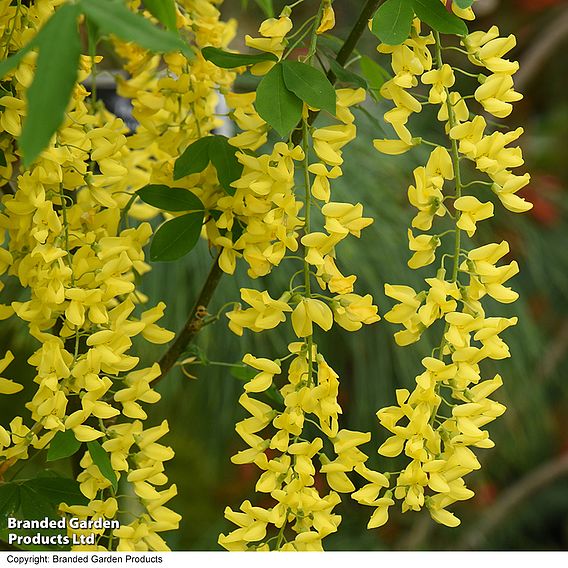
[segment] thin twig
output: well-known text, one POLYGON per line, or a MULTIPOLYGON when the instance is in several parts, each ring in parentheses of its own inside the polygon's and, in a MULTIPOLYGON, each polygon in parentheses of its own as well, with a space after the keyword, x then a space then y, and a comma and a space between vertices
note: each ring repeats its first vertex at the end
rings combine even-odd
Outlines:
POLYGON ((185 350, 202 328, 203 324, 203 318, 202 313, 206 310, 219 283, 223 273, 218 262, 221 252, 219 252, 213 262, 206 280, 197 299, 194 304, 187 320, 183 327, 177 335, 174 341, 160 360, 161 375, 152 382, 154 386, 165 377, 185 350))

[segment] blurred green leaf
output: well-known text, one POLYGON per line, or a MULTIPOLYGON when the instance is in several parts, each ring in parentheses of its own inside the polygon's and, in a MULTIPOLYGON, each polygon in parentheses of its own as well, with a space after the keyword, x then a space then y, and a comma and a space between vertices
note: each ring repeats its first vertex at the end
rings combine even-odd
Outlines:
POLYGON ((176 160, 174 167, 174 180, 177 180, 188 175, 201 172, 206 168, 210 160, 210 155, 209 151, 210 145, 214 137, 212 136, 207 136, 197 140, 190 145, 185 150, 176 160))
POLYGON ((462 9, 466 9, 473 5, 474 0, 454 0, 454 2, 458 7, 462 9))
POLYGON ((335 60, 331 58, 330 63, 331 69, 337 78, 339 82, 363 88, 368 90, 368 85, 366 80, 359 75, 343 67, 335 60))
MULTIPOLYGON (((396 45, 400 44, 409 37, 411 25, 414 15, 413 7, 410 0, 387 0, 378 9, 372 19, 371 28, 372 33, 380 40, 384 43, 390 45, 396 45)), ((433 0, 439 3, 440 4, 439 0, 433 0)))
POLYGON ((170 220, 161 225, 158 229, 153 238, 150 249, 150 259, 153 261, 173 261, 179 259, 193 249, 197 243, 200 235, 204 217, 204 213, 202 212, 189 213, 170 220))
POLYGON ((76 439, 72 430, 67 430, 58 432, 50 443, 46 461, 54 461, 68 457, 74 454, 79 450, 81 443, 76 439))
POLYGON ((380 65, 372 59, 367 56, 363 56, 359 61, 362 74, 367 80, 369 89, 374 92, 377 96, 382 86, 389 77, 388 72, 380 65))
POLYGON ((247 54, 227 52, 219 48, 209 46, 202 49, 202 54, 205 59, 213 63, 220 68, 229 69, 245 66, 267 61, 278 61, 278 58, 274 54, 270 53, 247 54))
MULTIPOLYGON (((88 499, 81 493, 79 484, 76 480, 63 477, 39 477, 25 481, 25 486, 34 491, 40 494, 56 508, 60 503, 65 502, 70 505, 80 504, 85 505, 88 503, 88 499)), ((105 451, 95 442, 103 452, 105 451)))
POLYGON ((177 33, 176 20, 176 8, 174 0, 144 0, 143 4, 146 9, 168 29, 177 33))
POLYGON ((80 0, 80 6, 83 12, 99 26, 101 33, 114 35, 124 41, 131 41, 148 50, 158 53, 182 52, 189 60, 195 55, 189 45, 176 34, 168 30, 164 30, 157 27, 144 17, 129 10, 124 3, 109 0, 80 0))
POLYGON ((181 211, 200 211, 204 210, 204 206, 200 199, 190 191, 180 188, 173 188, 163 185, 157 185, 153 184, 144 187, 137 192, 140 198, 146 203, 162 210, 178 212, 181 211))
POLYGON ((221 185, 228 194, 233 195, 236 191, 230 184, 240 178, 244 166, 237 159, 236 154, 237 148, 230 145, 228 139, 222 135, 218 135, 213 138, 209 148, 210 158, 217 171, 217 176, 221 185))
POLYGON ((336 95, 335 90, 326 75, 320 70, 307 64, 296 61, 283 60, 281 63, 285 86, 300 99, 306 103, 311 107, 327 111, 335 116, 336 108, 336 95))
POLYGON ((36 71, 31 85, 27 91, 28 111, 19 141, 24 164, 27 168, 47 146, 51 138, 63 121, 65 111, 77 78, 77 69, 81 50, 81 46, 77 23, 79 9, 77 5, 65 4, 50 18, 37 42, 39 49, 36 71))
POLYGON ((255 0, 256 4, 260 7, 268 19, 269 18, 273 18, 275 15, 273 4, 273 0, 255 0))
POLYGON ((0 528, 4 528, 6 525, 6 521, 7 517, 14 516, 20 505, 20 494, 19 485, 12 483, 7 483, 0 485, 0 528))
POLYGON ((100 444, 96 441, 87 442, 87 447, 94 464, 97 466, 100 472, 107 480, 111 482, 113 489, 116 491, 118 487, 118 479, 114 470, 111 464, 110 458, 108 454, 100 444))
POLYGON ((4 151, 2 150, 0 150, 0 165, 1 167, 5 167, 7 164, 7 163, 4 151))
POLYGON ((433 29, 443 34, 453 34, 461 36, 467 35, 468 29, 464 21, 454 14, 446 9, 439 0, 412 0, 415 14, 418 18, 429 25, 433 29))
POLYGON ((287 136, 298 123, 301 119, 302 113, 302 101, 292 92, 287 87, 284 81, 283 73, 281 64, 276 64, 258 85, 255 104, 256 109, 259 115, 283 137, 287 136))

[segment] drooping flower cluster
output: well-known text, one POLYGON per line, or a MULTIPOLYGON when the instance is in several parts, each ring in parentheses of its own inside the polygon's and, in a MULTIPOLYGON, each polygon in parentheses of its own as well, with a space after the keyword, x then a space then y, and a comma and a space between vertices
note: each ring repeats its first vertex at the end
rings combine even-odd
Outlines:
MULTIPOLYGON (((225 199, 257 207, 253 216, 245 216, 246 208, 240 210, 246 228, 238 244, 244 246, 243 256, 249 264, 250 276, 261 276, 285 259, 286 250, 303 250, 303 268, 295 274, 304 281, 294 286, 294 277, 289 288, 276 300, 266 291, 241 289, 241 298, 249 306, 244 309, 238 306, 227 314, 230 328, 240 336, 247 329, 256 332, 272 329, 289 319, 299 341, 289 344, 290 353, 280 361, 246 355, 243 361, 257 372, 247 384, 239 402, 250 416, 237 424, 236 431, 249 447, 232 457, 235 464, 253 463, 263 471, 256 485, 256 491, 270 495, 273 505, 265 508, 254 506, 247 499, 237 512, 227 507, 224 515, 239 528, 219 537, 219 544, 230 550, 322 550, 322 539, 336 531, 342 517, 333 511, 341 499, 338 493, 353 493, 353 498, 381 507, 383 498, 376 501, 381 488, 389 485, 386 477, 365 467, 367 456, 357 447, 371 439, 369 434, 342 429, 339 425, 340 406, 338 402, 339 378, 318 350, 314 338, 314 325, 328 332, 334 322, 350 332, 379 320, 371 295, 361 296, 353 292, 356 276, 343 276, 336 263, 336 247, 350 235, 357 237, 373 220, 363 217, 363 205, 332 201, 330 181, 342 175, 342 148, 356 137, 356 129, 350 107, 365 99, 363 89, 336 89, 336 123, 311 129, 304 111, 302 147, 292 147, 282 142, 275 143, 273 154, 256 159, 242 153, 239 157, 245 165, 242 178, 234 184, 237 189, 234 198, 225 199), (255 236, 272 230, 271 240, 285 234, 289 241, 279 246, 281 251, 276 258, 269 240, 251 256, 248 243, 253 225, 255 236), (295 185, 292 167, 283 168, 279 155, 291 155, 302 164, 304 187, 295 185), (312 231, 312 207, 316 200, 322 203, 323 231, 312 231), (354 471, 370 483, 358 494, 347 474, 354 471), (330 491, 325 495, 318 489, 317 476, 325 478, 330 491), (289 201, 291 208, 287 214, 275 214, 283 200, 289 201), (324 294, 315 294, 311 286, 317 282, 324 294), (316 160, 310 160, 310 138, 316 160), (315 437, 309 432, 314 426, 321 434, 315 437), (269 403, 276 396, 280 404, 269 403)), ((266 141, 266 126, 255 120, 250 124, 262 140, 254 143, 252 135, 237 134, 232 143, 243 142, 249 150, 266 141)), ((246 116, 254 116, 254 96, 240 95, 246 103, 246 116)), ((275 23, 261 25, 261 33, 275 23)), ((313 34, 320 28, 315 21, 313 34)))
MULTIPOLYGON (((482 301, 486 295, 502 303, 513 302, 518 296, 506 284, 519 270, 516 262, 501 263, 509 252, 508 242, 493 243, 465 250, 463 234, 474 237, 478 223, 493 216, 493 202, 481 202, 484 186, 489 186, 506 208, 514 212, 526 211, 532 206, 515 193, 529 181, 529 174, 517 175, 511 171, 523 163, 520 147, 507 147, 521 135, 522 130, 487 133, 487 122, 480 114, 471 119, 465 96, 452 89, 455 82, 454 69, 442 60, 443 47, 438 34, 419 35, 420 22, 415 19, 411 37, 399 46, 379 46, 379 51, 391 54, 394 77, 383 86, 382 93, 396 105, 384 118, 393 125, 400 140, 376 140, 375 147, 385 153, 401 153, 422 140, 411 135, 406 125, 410 115, 421 110, 422 104, 410 90, 421 84, 429 86, 428 103, 439 107, 438 120, 443 123, 449 147, 438 146, 431 153, 426 164, 415 169, 414 180, 408 191, 409 203, 418 211, 409 230, 410 267, 416 269, 440 262, 435 275, 425 279, 427 287, 419 292, 408 286, 386 284, 385 293, 398 302, 384 317, 388 321, 403 326, 394 336, 398 345, 408 345, 418 341, 423 333, 440 319, 444 323, 440 346, 422 361, 425 370, 417 377, 414 392, 402 388, 396 392, 396 405, 381 409, 377 414, 380 424, 392 434, 379 449, 380 454, 391 458, 403 453, 410 461, 394 481, 394 499, 402 501, 402 511, 428 509, 433 519, 448 526, 456 526, 461 521, 446 508, 457 501, 472 498, 473 492, 465 486, 464 477, 481 466, 472 448, 488 448, 494 446, 484 426, 505 412, 504 406, 488 397, 502 385, 501 376, 482 379, 481 364, 486 359, 497 360, 511 356, 500 334, 518 321, 514 318, 486 316, 482 301), (474 180, 465 184, 464 158, 470 160, 478 171, 489 175, 490 182, 474 180), (429 234, 436 218, 451 218, 453 226, 437 234, 429 234), (438 247, 451 251, 438 258, 438 247), (432 57, 428 45, 436 50, 432 57)), ((512 77, 519 64, 502 58, 515 44, 514 37, 500 38, 494 26, 488 33, 474 32, 463 39, 470 61, 493 72, 489 77, 479 75, 480 86, 475 92, 475 98, 487 112, 499 119, 511 113, 511 103, 521 98, 513 89, 512 77)))
MULTIPOLYGON (((30 52, 14 72, 4 78, 0 100, 3 135, 0 144, 7 165, 0 167, 4 191, 0 221, 3 246, 0 250, 0 273, 15 276, 28 294, 28 299, 0 306, 0 320, 15 316, 26 322, 39 347, 27 362, 36 369, 37 390, 27 405, 33 424, 19 417, 0 429, 0 466, 2 472, 37 450, 48 449, 54 437, 69 431, 82 444, 81 472, 77 479, 89 505, 61 504, 60 511, 84 519, 115 518, 121 493, 130 487, 136 504, 127 506, 120 529, 100 534, 94 549, 116 548, 120 550, 168 550, 159 533, 177 528, 181 517, 165 505, 177 492, 164 473, 164 463, 174 456, 172 449, 156 442, 169 431, 167 423, 146 429, 144 404, 153 404, 161 398, 151 385, 160 374, 159 364, 143 369, 130 349, 136 335, 154 344, 166 344, 174 335, 157 324, 166 309, 163 302, 146 310, 138 307, 147 300, 136 288, 136 278, 149 270, 143 249, 153 233, 150 224, 143 222, 128 228, 128 212, 134 191, 152 181, 171 180, 174 159, 188 142, 210 132, 218 123, 214 116, 217 85, 229 85, 234 74, 219 70, 199 56, 189 63, 180 55, 165 56, 167 71, 162 73, 159 59, 130 44, 117 43, 117 49, 137 75, 121 87, 132 98, 138 125, 132 137, 122 120, 110 114, 82 84, 102 58, 81 56, 79 83, 75 86, 64 121, 48 147, 28 170, 21 167, 17 141, 26 113, 26 92, 34 73, 36 53, 30 52), (106 459, 111 464, 115 480, 103 466, 106 459)), ((59 0, 12 5, 7 1, 0 11, 0 43, 8 56, 26 44, 63 2, 59 0)), ((183 31, 191 29, 194 43, 224 46, 231 37, 232 26, 220 22, 216 2, 178 2, 177 23, 183 31)), ((148 206, 134 204, 129 212, 139 219, 156 215, 148 206)), ((0 394, 10 394, 22 389, 15 382, 0 379, 0 394)), ((13 356, 8 352, 0 364, 2 372, 13 356)), ((210 193, 218 191, 212 181, 210 193)))

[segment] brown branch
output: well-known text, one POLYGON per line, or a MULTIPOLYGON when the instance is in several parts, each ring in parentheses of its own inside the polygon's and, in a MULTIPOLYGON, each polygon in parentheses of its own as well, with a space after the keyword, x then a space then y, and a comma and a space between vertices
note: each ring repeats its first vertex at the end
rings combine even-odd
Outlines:
POLYGON ((489 508, 484 518, 473 527, 458 543, 456 550, 475 550, 482 549, 490 533, 494 531, 517 506, 537 492, 544 486, 551 483, 561 477, 568 474, 568 454, 565 454, 546 463, 540 467, 530 472, 501 494, 500 498, 489 508))
POLYGON ((218 262, 221 251, 215 258, 211 267, 207 278, 197 299, 194 304, 187 320, 183 327, 177 335, 173 343, 162 357, 159 362, 162 374, 152 381, 153 387, 165 377, 191 342, 192 342, 203 326, 203 314, 206 310, 219 283, 223 274, 218 262))

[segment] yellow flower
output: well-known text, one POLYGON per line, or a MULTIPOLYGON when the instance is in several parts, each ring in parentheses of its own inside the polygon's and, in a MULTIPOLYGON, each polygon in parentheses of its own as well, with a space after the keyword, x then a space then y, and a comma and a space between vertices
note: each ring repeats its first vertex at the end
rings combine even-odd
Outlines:
POLYGON ((464 196, 457 199, 454 203, 455 209, 461 212, 458 220, 456 224, 459 228, 466 231, 471 238, 476 230, 476 223, 489 218, 493 216, 494 209, 492 202, 482 203, 476 198, 472 196, 464 196))
MULTIPOLYGON (((21 391, 23 388, 23 386, 14 382, 14 381, 0 377, 0 394, 8 394, 6 395, 14 394, 21 391)), ((5 355, 0 361, 0 373, 2 373, 15 358, 9 350, 5 355)))
POLYGON ((324 7, 322 16, 321 21, 316 31, 317 34, 322 34, 334 28, 335 24, 335 14, 331 4, 330 0, 326 2, 324 7))
POLYGON ((314 322, 326 332, 332 327, 333 321, 333 314, 331 309, 323 301, 311 298, 302 298, 292 314, 292 324, 294 331, 298 337, 307 337, 313 335, 313 324, 314 322))

